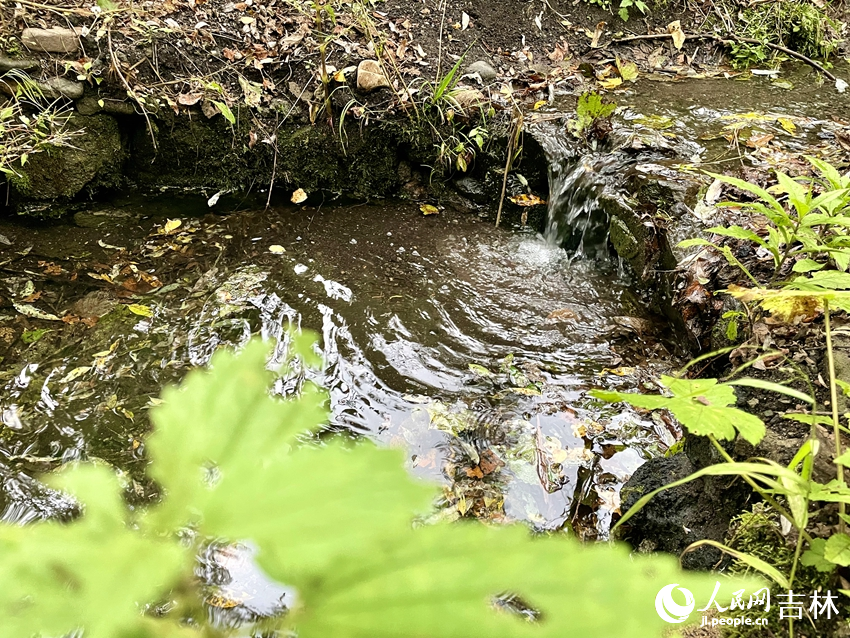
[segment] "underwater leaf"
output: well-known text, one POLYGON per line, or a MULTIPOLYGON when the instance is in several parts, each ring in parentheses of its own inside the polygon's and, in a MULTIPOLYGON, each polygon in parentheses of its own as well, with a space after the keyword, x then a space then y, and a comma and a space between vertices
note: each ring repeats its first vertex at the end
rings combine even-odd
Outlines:
POLYGON ((477 364, 470 363, 468 366, 469 370, 474 373, 478 376, 485 377, 492 377, 493 373, 485 367, 477 364))
POLYGON ((670 390, 672 396, 649 395, 598 390, 591 391, 592 396, 610 402, 624 401, 636 407, 647 409, 668 409, 691 433, 699 435, 712 435, 721 440, 733 440, 737 430, 743 438, 754 445, 758 444, 765 435, 765 424, 757 417, 731 406, 735 404, 736 398, 733 387, 729 384, 720 383, 715 379, 679 379, 663 375, 660 380, 661 384, 670 390))
POLYGON ((639 74, 637 66, 634 62, 623 61, 618 57, 615 58, 618 70, 623 81, 629 81, 633 82, 637 80, 639 74))
POLYGON ((545 205, 546 201, 533 194, 521 194, 514 197, 509 197, 510 201, 519 206, 524 207, 530 207, 540 205, 545 205))
POLYGON ((191 564, 191 558, 174 538, 147 538, 131 530, 125 519, 126 509, 121 499, 119 483, 112 471, 104 467, 77 466, 54 477, 54 484, 75 494, 84 505, 84 514, 72 523, 42 522, 26 526, 0 524, 0 616, 0 638, 13 638, 39 635, 54 636, 69 635, 84 627, 86 637, 111 638, 122 635, 144 635, 139 630, 144 621, 140 608, 168 592, 183 567, 191 564))
POLYGON ((145 317, 152 317, 154 313, 152 309, 148 306, 140 304, 131 304, 127 306, 128 310, 134 314, 145 317))

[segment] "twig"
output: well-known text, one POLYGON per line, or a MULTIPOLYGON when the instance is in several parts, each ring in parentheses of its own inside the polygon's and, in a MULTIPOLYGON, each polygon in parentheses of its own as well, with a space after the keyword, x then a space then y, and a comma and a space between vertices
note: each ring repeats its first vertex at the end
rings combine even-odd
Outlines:
POLYGON ((146 122, 155 152, 158 150, 153 127, 144 104, 140 101, 122 73, 120 69, 119 63, 115 54, 112 42, 111 27, 107 29, 108 45, 111 60, 116 72, 130 97, 135 100, 141 109, 146 122))
POLYGON ((510 130, 510 137, 508 142, 506 163, 505 168, 499 206, 495 226, 498 228, 501 218, 506 192, 508 176, 512 166, 516 143, 518 140, 522 123, 522 112, 517 108, 512 119, 512 126, 510 130))
MULTIPOLYGON (((713 34, 685 34, 685 40, 705 39, 721 43, 727 46, 736 43, 744 43, 765 46, 788 55, 806 63, 834 82, 840 79, 816 61, 798 52, 784 46, 752 38, 746 38, 733 35, 721 36, 713 34)), ((611 43, 624 43, 632 41, 673 38, 672 34, 664 33, 662 34, 648 34, 624 37, 612 40, 611 43)))
POLYGON ((438 54, 437 81, 439 82, 441 75, 443 41, 443 35, 447 3, 447 0, 443 0, 442 5, 442 14, 440 26, 438 45, 439 44, 438 54))
POLYGON ((50 11, 61 14, 73 14, 87 16, 94 15, 90 10, 81 7, 75 8, 65 8, 42 4, 25 0, 15 0, 18 4, 32 8, 37 9, 50 11))

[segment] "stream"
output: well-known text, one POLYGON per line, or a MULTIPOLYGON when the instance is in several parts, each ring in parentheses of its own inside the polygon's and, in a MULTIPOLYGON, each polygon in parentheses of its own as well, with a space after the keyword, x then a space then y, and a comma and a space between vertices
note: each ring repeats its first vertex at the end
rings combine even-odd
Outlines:
MULTIPOLYGON (((0 519, 20 523, 72 514, 73 502, 39 484, 36 475, 77 459, 102 459, 125 471, 131 483, 129 502, 144 504, 156 498, 156 488, 144 477, 147 415, 164 385, 178 383, 188 370, 205 365, 217 348, 240 347, 254 334, 285 346, 290 326, 317 332, 325 366, 318 372, 300 372, 273 388, 278 395, 291 394, 308 378, 329 391, 331 418, 322 436, 366 437, 407 451, 410 471, 444 486, 436 517, 525 522, 539 530, 569 529, 582 539, 606 539, 619 507, 619 489, 647 458, 664 453, 682 435, 674 423, 601 404, 586 395, 594 386, 636 391, 685 361, 665 319, 648 313, 649 302, 608 248, 604 221, 594 202, 600 190, 616 188, 617 172, 636 162, 635 153, 600 151, 578 158, 555 131, 544 144, 552 162, 550 217, 545 235, 528 228, 495 229, 491 219, 448 211, 426 217, 414 203, 328 204, 317 208, 225 201, 211 211, 205 199, 170 192, 91 204, 64 223, 38 227, 0 219, 0 280, 13 304, 0 308, 0 338, 15 338, 0 366, 0 519)), ((651 148, 644 161, 674 149, 679 158, 727 160, 729 145, 727 115, 750 109, 762 113, 744 118, 788 140, 788 148, 818 143, 831 122, 782 102, 786 93, 764 82, 733 110, 717 108, 718 94, 705 93, 685 99, 679 86, 659 83, 624 99, 616 131, 621 149, 651 148)), ((250 548, 213 545, 199 561, 199 573, 223 601, 243 594, 236 605, 209 605, 222 623, 247 620, 276 612, 292 594, 251 568, 250 548)), ((737 90, 732 82, 705 82, 721 92, 737 90)))

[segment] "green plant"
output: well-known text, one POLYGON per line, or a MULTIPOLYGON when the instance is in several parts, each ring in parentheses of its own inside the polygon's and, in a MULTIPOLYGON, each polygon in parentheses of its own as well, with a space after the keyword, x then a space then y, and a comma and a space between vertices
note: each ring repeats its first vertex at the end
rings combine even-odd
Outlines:
MULTIPOLYGON (((772 281, 776 280, 791 262, 793 272, 802 273, 817 271, 831 265, 844 272, 850 264, 850 174, 842 176, 831 164, 809 156, 809 161, 820 174, 819 178, 811 179, 806 186, 777 170, 778 184, 769 190, 743 180, 723 175, 707 173, 712 177, 755 195, 759 201, 751 202, 725 202, 721 206, 739 208, 743 211, 762 215, 769 221, 762 235, 739 225, 712 227, 708 232, 727 237, 749 241, 767 250, 772 258, 774 268, 772 281)), ((709 245, 719 250, 752 281, 757 283, 757 279, 733 254, 729 249, 699 238, 693 238, 680 243, 682 247, 709 245)))
MULTIPOLYGON (((739 226, 710 229, 717 234, 748 241, 767 250, 774 260, 774 281, 787 264, 794 261, 793 271, 805 274, 763 286, 727 246, 719 247, 730 262, 741 268, 756 286, 749 288, 731 285, 727 292, 755 311, 770 312, 775 322, 823 314, 830 412, 819 412, 813 385, 800 374, 780 384, 758 379, 687 379, 662 376, 660 384, 665 393, 660 395, 644 395, 594 390, 593 395, 605 401, 623 401, 647 409, 668 409, 691 434, 707 436, 725 463, 706 467, 693 474, 644 496, 619 520, 618 526, 626 522, 659 492, 704 476, 740 476, 773 508, 797 530, 797 540, 790 563, 772 564, 762 556, 746 553, 713 541, 697 541, 686 550, 709 544, 734 556, 741 563, 768 576, 783 589, 792 589, 801 565, 826 573, 850 565, 850 536, 845 531, 850 519, 845 512, 850 501, 850 489, 845 480, 845 467, 850 467, 850 451, 845 451, 841 442, 842 433, 850 433, 850 414, 839 415, 838 393, 850 391, 850 385, 837 379, 831 322, 833 310, 850 310, 850 273, 844 272, 850 262, 846 232, 850 222, 847 216, 849 175, 842 175, 828 163, 808 158, 821 175, 806 186, 778 172, 778 187, 766 190, 745 181, 718 175, 712 176, 757 196, 760 201, 734 204, 764 215, 770 222, 766 237, 739 226), (735 388, 745 386, 787 395, 809 407, 809 412, 788 411, 784 417, 811 425, 809 436, 786 467, 765 458, 739 462, 733 459, 719 441, 734 439, 737 434, 755 446, 764 438, 765 426, 757 417, 735 407, 735 388), (835 445, 836 478, 824 485, 811 478, 815 459, 820 446, 816 428, 820 425, 832 426, 835 445), (837 503, 836 532, 824 534, 822 525, 819 538, 809 529, 810 505, 837 503), (808 383, 808 392, 802 392, 789 385, 794 380, 808 383), (769 190, 788 196, 783 204, 769 190), (815 197, 815 187, 825 192, 815 197)), ((705 245, 710 242, 694 239, 683 245, 705 245)), ((789 618, 789 635, 794 635, 793 620, 789 618)), ((689 365, 714 355, 704 355, 689 365)))
MULTIPOLYGON (((648 5, 641 0, 620 0, 618 7, 618 16, 624 21, 628 21, 630 16, 629 12, 629 8, 633 7, 638 9, 644 16, 648 11, 648 5)), ((613 11, 613 5, 612 0, 584 0, 586 3, 595 5, 609 11, 613 11)))
POLYGON ((824 10, 808 0, 777 0, 773 2, 756 3, 739 12, 735 10, 739 17, 736 35, 763 43, 736 41, 730 42, 732 64, 738 69, 773 61, 780 53, 769 47, 767 43, 784 46, 811 58, 826 60, 836 51, 840 42, 840 25, 828 16, 824 10))
MULTIPOLYGON (((165 390, 162 404, 151 411, 155 430, 147 442, 151 476, 161 485, 162 500, 148 509, 129 509, 121 502, 121 481, 107 466, 79 463, 49 478, 52 484, 75 495, 82 505, 82 515, 71 523, 43 522, 27 526, 0 524, 1 636, 66 635, 80 630, 95 638, 225 636, 235 632, 209 623, 203 610, 200 586, 193 570, 196 553, 210 542, 248 540, 257 547, 259 563, 270 576, 297 589, 297 604, 285 615, 267 620, 263 630, 296 631, 299 637, 486 636, 561 636, 566 628, 577 635, 657 636, 662 626, 652 603, 660 586, 680 582, 697 596, 708 596, 716 577, 679 571, 671 557, 631 557, 626 549, 606 546, 586 547, 567 537, 533 538, 524 527, 450 524, 412 525, 414 515, 427 513, 437 490, 408 476, 401 451, 335 441, 319 442, 309 435, 326 419, 325 393, 308 384, 300 396, 281 399, 268 395, 274 374, 266 369, 267 345, 253 341, 239 357, 223 350, 212 359, 212 372, 191 372, 181 388, 165 390), (520 601, 539 612, 534 619, 494 608, 494 601, 506 591, 505 601, 520 601)), ((305 366, 319 364, 309 335, 292 335, 291 350, 305 366)), ((275 374, 288 375, 293 359, 275 374)))
POLYGON ((606 103, 601 95, 595 92, 586 92, 578 98, 576 110, 576 118, 568 123, 569 130, 577 137, 587 137, 589 133, 593 131, 594 127, 603 125, 613 114, 617 107, 615 103, 606 103))
POLYGON ((79 130, 69 130, 67 124, 72 111, 59 100, 43 105, 43 93, 37 84, 24 72, 17 70, 11 70, 0 76, 0 81, 12 93, 12 97, 0 106, 0 172, 11 178, 24 179, 21 169, 25 166, 30 156, 57 146, 70 146, 74 138, 83 132, 79 130))

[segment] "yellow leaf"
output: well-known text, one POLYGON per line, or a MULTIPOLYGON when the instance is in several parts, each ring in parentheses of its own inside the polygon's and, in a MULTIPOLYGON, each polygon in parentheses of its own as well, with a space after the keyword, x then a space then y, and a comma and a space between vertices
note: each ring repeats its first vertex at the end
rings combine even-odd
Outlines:
POLYGON ((280 245, 273 245, 269 247, 269 252, 273 253, 274 254, 282 254, 286 252, 284 247, 280 245))
POLYGON ((420 206, 420 209, 423 215, 435 215, 439 213, 439 211, 434 205, 425 204, 420 206))
POLYGON ((178 219, 169 219, 164 226, 160 234, 171 234, 182 225, 182 220, 178 219))
POLYGON ((682 30, 680 21, 676 20, 668 25, 668 31, 672 36, 674 45, 677 50, 681 49, 685 42, 686 36, 682 30))
POLYGON ((546 201, 532 194, 521 194, 515 197, 509 197, 510 201, 519 206, 528 207, 546 204, 546 201))
POLYGON ((131 304, 127 306, 128 310, 134 314, 145 317, 149 317, 153 316, 153 310, 148 306, 143 305, 139 304, 131 304))
POLYGON ((616 64, 619 72, 623 80, 634 82, 639 75, 637 66, 634 62, 621 61, 618 56, 616 59, 616 64))
POLYGON ((612 78, 600 81, 601 86, 606 89, 612 89, 617 87, 621 85, 623 81, 622 78, 617 77, 612 78))
POLYGON ((308 197, 306 193, 303 189, 299 188, 292 194, 291 201, 296 204, 300 204, 307 200, 308 197))
POLYGON ((785 117, 781 117, 776 120, 784 130, 790 134, 794 135, 796 133, 797 127, 791 119, 785 117))
POLYGON ((538 110, 548 104, 548 100, 540 100, 535 103, 533 107, 533 110, 538 110))
POLYGON ((333 76, 334 81, 338 82, 339 83, 345 83, 346 81, 345 73, 345 69, 344 69, 337 71, 333 76))
POLYGON ((75 368, 59 381, 60 384, 69 383, 75 380, 92 369, 90 366, 82 366, 75 368))

